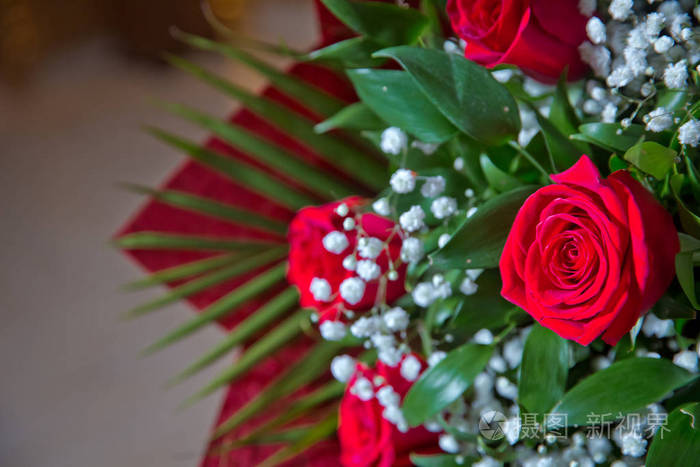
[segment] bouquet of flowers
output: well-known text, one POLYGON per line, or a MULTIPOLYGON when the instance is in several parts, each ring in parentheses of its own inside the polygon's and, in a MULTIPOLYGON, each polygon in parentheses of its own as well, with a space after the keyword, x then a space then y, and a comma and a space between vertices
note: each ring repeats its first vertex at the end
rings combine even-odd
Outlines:
POLYGON ((167 104, 167 109, 213 132, 204 146, 156 128, 153 134, 192 158, 162 188, 130 187, 151 197, 148 205, 118 234, 116 242, 153 274, 132 286, 170 285, 167 294, 130 312, 137 316, 185 298, 201 312, 146 350, 159 350, 214 322, 228 331, 220 343, 176 376, 174 383, 234 352, 234 362, 187 403, 229 387, 202 465, 417 466, 637 466, 698 465, 700 458, 699 308, 694 269, 700 262, 700 74, 700 7, 687 0, 433 0, 390 2, 323 0, 318 3, 322 42, 310 53, 249 41, 228 45, 177 32, 188 45, 224 55, 254 68, 272 84, 258 97, 184 59, 169 56, 170 62, 240 101, 245 108, 225 122, 183 105, 167 104), (297 63, 284 73, 245 51, 250 47, 295 58, 297 63))

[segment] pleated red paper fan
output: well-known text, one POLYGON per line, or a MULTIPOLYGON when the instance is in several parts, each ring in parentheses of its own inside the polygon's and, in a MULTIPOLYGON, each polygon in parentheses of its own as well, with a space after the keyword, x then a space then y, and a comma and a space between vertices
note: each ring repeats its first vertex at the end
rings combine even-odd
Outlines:
MULTIPOLYGON (((261 240, 282 245, 286 243, 285 235, 222 220, 152 199, 117 233, 117 238, 125 238, 135 233, 152 232, 226 240, 235 239, 261 240)), ((254 191, 193 160, 188 160, 164 183, 161 189, 189 193, 254 212, 265 217, 288 224, 294 214, 293 210, 268 197, 254 191)), ((215 428, 267 387, 271 381, 306 353, 315 341, 304 334, 255 365, 243 378, 229 384, 215 428)), ((221 444, 242 437, 284 408, 283 400, 265 410, 263 414, 252 418, 210 445, 202 464, 207 467, 235 465, 240 466, 255 465, 280 448, 274 445, 247 446, 219 454, 215 451, 221 444)), ((323 170, 345 176, 310 148, 251 111, 244 109, 231 116, 230 121, 323 170)), ((125 250, 129 256, 148 271, 152 273, 222 254, 215 251, 200 251, 139 247, 125 250)), ((353 102, 356 97, 349 83, 336 73, 320 66, 300 63, 292 66, 287 72, 345 102, 353 102)), ((186 298, 197 310, 203 310, 243 284, 280 263, 281 259, 229 280, 216 284, 186 298)), ((319 203, 324 201, 300 183, 258 161, 255 157, 238 150, 215 136, 206 141, 204 147, 266 171, 274 177, 296 187, 319 203)), ((338 444, 333 438, 317 444, 284 465, 328 466, 338 464, 338 444)), ((225 329, 230 330, 286 287, 284 279, 265 292, 248 301, 233 314, 225 315, 218 320, 225 329)), ((353 35, 339 22, 317 0, 316 4, 322 37, 319 45, 324 46, 353 35)), ((262 95, 313 121, 322 120, 302 103, 271 86, 263 91, 262 95)), ((319 383, 302 388, 292 395, 292 399, 306 393, 319 383)), ((372 193, 360 182, 356 182, 357 194, 372 193)), ((171 287, 176 287, 186 281, 179 280, 167 283, 171 287)), ((328 381, 327 371, 321 382, 328 381)))

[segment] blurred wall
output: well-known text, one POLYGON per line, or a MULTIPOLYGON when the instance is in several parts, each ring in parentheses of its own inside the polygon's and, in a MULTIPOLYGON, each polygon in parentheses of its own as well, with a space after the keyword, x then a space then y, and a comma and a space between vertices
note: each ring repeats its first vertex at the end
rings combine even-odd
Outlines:
MULTIPOLYGON (((210 379, 221 366, 168 391, 162 387, 166 380, 218 341, 220 331, 211 327, 180 344, 143 360, 137 352, 192 315, 184 305, 174 306, 133 322, 120 321, 121 312, 163 292, 159 290, 133 295, 119 290, 119 285, 142 276, 140 271, 106 243, 121 223, 141 205, 141 200, 116 188, 121 180, 156 186, 183 158, 139 130, 142 123, 157 124, 195 139, 204 139, 204 133, 164 114, 148 102, 153 98, 183 102, 223 118, 236 105, 192 78, 163 66, 155 67, 124 54, 124 42, 112 33, 78 33, 31 65, 20 86, 0 82, 0 342, 0 463, 3 467, 46 466, 58 467, 195 466, 221 400, 218 394, 184 412, 176 414, 176 405, 210 379)), ((312 44, 316 35, 311 0, 251 0, 239 22, 229 24, 242 34, 270 41, 285 40, 289 45, 304 48, 312 44)), ((212 56, 190 55, 195 60, 255 90, 264 85, 259 76, 212 56)), ((72 2, 34 2, 45 7, 72 2)), ((0 40, 6 31, 0 27, 0 40)))

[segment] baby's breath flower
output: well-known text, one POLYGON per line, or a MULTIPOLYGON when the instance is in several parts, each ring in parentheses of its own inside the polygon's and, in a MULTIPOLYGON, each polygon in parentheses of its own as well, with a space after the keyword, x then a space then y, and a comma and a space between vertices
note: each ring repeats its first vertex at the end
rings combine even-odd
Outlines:
POLYGON ((684 89, 687 85, 688 74, 687 65, 687 60, 684 59, 674 64, 669 64, 664 71, 664 82, 669 89, 684 89))
POLYGON ((322 337, 327 340, 333 341, 337 341, 341 340, 345 337, 346 333, 346 327, 342 322, 338 321, 325 321, 318 327, 322 337))
POLYGON ((342 253, 348 246, 349 242, 345 233, 338 231, 332 231, 325 235, 322 240, 323 245, 325 249, 331 253, 338 254, 342 253))
POLYGON ((314 277, 310 283, 309 290, 313 296, 316 301, 324 302, 328 302, 330 298, 331 292, 331 287, 328 281, 322 278, 314 277))
POLYGON ((424 252, 423 244, 420 239, 413 237, 408 237, 403 241, 401 250, 400 254, 402 261, 410 263, 415 263, 421 260, 423 256, 424 252))
POLYGON ((700 143, 700 121, 693 119, 680 126, 678 136, 678 141, 682 144, 688 145, 693 147, 697 147, 700 143))
POLYGON ((670 127, 673 123, 672 117, 670 113, 666 111, 663 107, 659 107, 651 111, 648 115, 648 120, 646 125, 646 129, 650 131, 656 132, 660 132, 670 127))
POLYGON ((382 132, 380 146, 381 150, 387 154, 398 155, 407 147, 407 136, 402 130, 396 127, 389 127, 382 132))
POLYGON ((425 197, 434 197, 440 195, 444 191, 446 183, 444 177, 440 176, 435 176, 433 177, 428 177, 421 188, 421 194, 425 197))
POLYGON ((400 215, 399 220, 401 226, 405 231, 410 232, 414 232, 421 229, 424 225, 425 214, 422 208, 418 205, 414 205, 407 211, 400 215))
POLYGON ((457 208, 457 204, 455 199, 450 197, 443 196, 433 201, 431 205, 431 211, 437 219, 443 219, 448 217, 452 215, 456 212, 457 208))
POLYGON ((339 290, 340 295, 349 305, 354 305, 360 302, 365 292, 365 283, 360 279, 356 277, 346 278, 340 285, 339 290))
POLYGON ((394 192, 402 194, 408 193, 414 190, 415 187, 416 175, 413 171, 406 169, 399 169, 390 177, 390 184, 394 192))

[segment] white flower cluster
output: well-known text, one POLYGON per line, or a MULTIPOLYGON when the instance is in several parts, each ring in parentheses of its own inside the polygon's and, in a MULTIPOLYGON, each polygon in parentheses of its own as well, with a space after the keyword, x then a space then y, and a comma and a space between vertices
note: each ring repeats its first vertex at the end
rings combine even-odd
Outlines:
MULTIPOLYGON (((383 418, 395 425, 400 432, 407 432, 409 427, 400 408, 401 397, 389 383, 383 378, 377 377, 370 380, 363 376, 359 376, 348 390, 362 401, 371 401, 374 397, 383 408, 382 414, 383 418)), ((347 355, 341 355, 334 358, 331 363, 331 372, 336 379, 343 383, 349 382, 357 370, 357 362, 351 357, 347 355)), ((410 382, 417 380, 421 370, 421 362, 413 355, 408 354, 400 363, 399 372, 401 377, 410 382)))
MULTIPOLYGON (((583 43, 579 49, 583 61, 589 64, 597 79, 587 83, 587 98, 583 103, 583 111, 588 114, 599 116, 602 121, 610 123, 633 106, 631 113, 635 117, 642 103, 654 97, 658 90, 665 88, 671 90, 684 90, 688 87, 691 69, 700 65, 700 29, 698 25, 700 11, 692 1, 613 0, 609 2, 595 1, 583 0, 581 10, 597 10, 600 17, 594 16, 588 21, 586 29, 589 40, 583 43)), ((672 113, 663 107, 657 107, 642 117, 648 131, 659 132, 670 128, 675 122, 672 113)), ((683 137, 678 139, 684 144, 697 145, 700 141, 700 125, 691 120, 684 130, 683 137)), ((621 121, 623 128, 631 123, 632 118, 625 118, 621 121)))
MULTIPOLYGON (((337 207, 335 213, 343 219, 342 223, 344 231, 331 231, 322 238, 322 244, 325 250, 336 255, 346 255, 342 261, 343 268, 347 271, 353 273, 339 284, 335 291, 327 279, 320 277, 313 277, 309 286, 309 291, 316 301, 327 303, 332 301, 338 294, 344 303, 339 306, 339 311, 349 319, 355 315, 351 310, 345 309, 344 304, 352 306, 361 302, 365 295, 367 284, 379 281, 394 281, 398 279, 397 264, 386 254, 387 267, 383 268, 377 262, 379 257, 387 248, 387 242, 375 237, 368 236, 355 219, 354 215, 344 203, 337 207), (349 234, 355 235, 357 239, 354 251, 348 251, 350 244, 349 234)), ((328 340, 342 340, 347 333, 347 327, 338 315, 337 320, 326 320, 318 326, 322 336, 328 340)), ((416 258, 418 254, 418 248, 422 253, 422 245, 414 245, 412 250, 408 253, 412 258, 416 258)), ((380 303, 383 297, 378 297, 380 303)), ((382 286, 377 289, 383 290, 382 286)))

